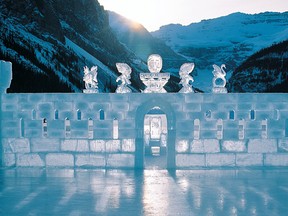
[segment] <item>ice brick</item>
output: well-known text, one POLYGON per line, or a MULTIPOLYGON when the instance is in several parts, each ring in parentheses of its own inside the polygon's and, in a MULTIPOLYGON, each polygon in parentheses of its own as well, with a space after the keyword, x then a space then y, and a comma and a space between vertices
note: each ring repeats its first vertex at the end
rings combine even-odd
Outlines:
POLYGON ((120 140, 110 140, 106 142, 106 152, 120 152, 121 150, 120 140))
POLYGON ((126 111, 126 113, 129 109, 129 103, 127 102, 115 102, 113 103, 112 104, 112 110, 121 112, 126 111))
POLYGON ((46 166, 61 167, 73 167, 74 165, 74 158, 72 154, 56 153, 50 153, 46 155, 46 166))
POLYGON ((13 138, 18 137, 20 136, 20 132, 19 128, 14 128, 4 127, 1 132, 2 132, 1 136, 3 137, 1 138, 13 138))
POLYGON ((133 139, 123 139, 122 142, 122 152, 135 152, 135 140, 133 139))
POLYGON ((265 166, 288 166, 288 154, 282 153, 278 153, 280 154, 266 154, 265 161, 264 159, 265 166))
POLYGON ((107 129, 112 130, 113 126, 113 121, 109 120, 95 120, 93 126, 94 124, 94 128, 99 129, 107 129))
POLYGON ((203 139, 216 139, 217 137, 217 131, 215 130, 202 130, 201 128, 200 133, 200 138, 203 139))
POLYGON ((184 95, 185 97, 185 102, 188 103, 192 102, 193 103, 197 103, 195 102, 199 103, 202 103, 203 101, 204 96, 207 96, 203 94, 186 94, 184 95))
POLYGON ((126 120, 119 121, 119 128, 122 129, 135 129, 135 120, 133 119, 128 119, 130 120, 124 119, 126 120))
POLYGON ((107 167, 116 168, 120 167, 125 168, 130 168, 134 167, 134 155, 132 154, 109 154, 107 158, 107 167))
POLYGON ((104 155, 90 154, 82 154, 80 155, 76 155, 75 158, 75 166, 82 167, 105 167, 105 160, 104 155))
POLYGON ((83 101, 78 101, 80 102, 76 102, 75 105, 75 110, 79 110, 78 109, 82 111, 85 111, 89 109, 90 107, 90 103, 83 101))
POLYGON ((176 166, 177 168, 194 167, 205 166, 205 155, 203 154, 177 154, 176 157, 176 166))
POLYGON ((63 142, 62 140, 61 146, 61 150, 64 151, 81 152, 89 152, 89 145, 87 140, 64 140, 63 142))
POLYGON ((72 102, 56 101, 54 103, 54 108, 58 110, 59 111, 63 111, 72 110, 73 104, 72 102))
POLYGON ((227 141, 223 141, 222 147, 222 151, 227 152, 243 152, 247 151, 246 144, 246 142, 244 141, 239 141, 225 140, 227 141))
POLYGON ((262 132, 261 130, 249 129, 251 130, 247 129, 247 131, 245 128, 245 138, 248 139, 260 139, 262 136, 262 132))
POLYGON ((93 140, 91 141, 90 142, 90 151, 95 152, 105 152, 105 141, 103 140, 93 140))
POLYGON ((17 166, 30 167, 41 167, 45 166, 45 164, 43 160, 39 155, 40 154, 17 154, 16 161, 17 166))
POLYGON ((227 120, 228 118, 229 112, 219 111, 216 111, 212 112, 212 119, 216 119, 214 120, 218 119, 227 120))
POLYGON ((278 150, 281 152, 288 152, 288 139, 287 138, 285 139, 279 139, 278 142, 278 150))
POLYGON ((199 131, 195 131, 194 132, 191 130, 184 130, 186 131, 180 130, 176 130, 176 137, 180 139, 186 139, 193 138, 193 136, 194 136, 196 140, 195 133, 196 132, 196 133, 198 132, 199 134, 199 131))
POLYGON ((272 153, 277 152, 277 140, 273 139, 250 139, 248 143, 248 153, 272 153))
POLYGON ((103 139, 111 139, 112 137, 112 128, 110 129, 94 129, 94 136, 93 136, 94 138, 103 139))
POLYGON ((58 139, 54 139, 36 138, 32 138, 31 141, 31 152, 59 152, 60 150, 60 140, 58 139))
POLYGON ((247 154, 236 154, 236 166, 263 166, 263 154, 256 154, 251 153, 247 154))
POLYGON ((176 124, 177 130, 181 131, 186 130, 184 131, 189 131, 193 130, 194 126, 194 121, 190 120, 186 120, 182 121, 178 121, 176 124))
POLYGON ((9 153, 5 153, 7 154, 3 154, 3 165, 4 167, 8 167, 15 166, 16 165, 16 161, 15 154, 9 153))
POLYGON ((216 139, 206 139, 202 140, 193 140, 191 143, 191 152, 194 153, 216 153, 220 152, 220 148, 219 141, 216 139))
POLYGON ((186 112, 191 112, 189 111, 196 112, 200 112, 201 110, 201 104, 199 103, 185 103, 183 106, 183 111, 186 112))
POLYGON ((51 101, 50 103, 46 102, 47 103, 39 103, 37 107, 39 111, 46 112, 51 112, 53 109, 53 104, 51 101))
POLYGON ((136 130, 134 129, 120 129, 118 133, 119 133, 119 138, 121 139, 125 139, 134 138, 136 135, 136 130))
POLYGON ((189 151, 189 140, 178 140, 176 143, 176 152, 180 153, 184 153, 188 151, 189 151))
POLYGON ((29 139, 15 139, 11 138, 13 139, 3 139, 3 152, 6 153, 29 153, 30 151, 30 144, 29 139))
POLYGON ((206 157, 206 164, 208 167, 219 166, 235 166, 235 154, 221 153, 223 154, 207 154, 206 157))

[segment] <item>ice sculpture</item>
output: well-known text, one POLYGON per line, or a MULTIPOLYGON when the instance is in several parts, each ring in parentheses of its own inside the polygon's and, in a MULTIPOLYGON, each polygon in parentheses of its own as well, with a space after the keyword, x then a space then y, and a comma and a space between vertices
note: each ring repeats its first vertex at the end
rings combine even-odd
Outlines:
POLYGON ((93 66, 89 71, 89 69, 86 65, 84 68, 84 75, 83 80, 85 83, 85 88, 87 88, 82 91, 85 93, 98 93, 98 86, 97 73, 98 75, 97 68, 98 70, 97 66, 93 66))
POLYGON ((184 63, 181 67, 179 73, 181 80, 179 84, 181 84, 183 86, 179 92, 180 93, 194 93, 191 82, 192 84, 194 81, 193 77, 189 75, 193 70, 195 66, 194 63, 184 63))
POLYGON ((225 79, 226 73, 224 69, 226 69, 226 67, 223 63, 220 67, 215 64, 213 66, 214 69, 213 72, 212 72, 214 76, 213 81, 213 87, 212 92, 215 93, 227 93, 226 84, 226 77, 225 79))
POLYGON ((125 63, 116 63, 116 66, 118 70, 122 75, 117 78, 116 81, 117 82, 121 82, 120 86, 119 84, 116 90, 116 93, 130 93, 131 91, 131 89, 126 86, 132 83, 130 81, 131 76, 130 75, 132 71, 132 70, 129 65, 128 65, 125 63))
POLYGON ((148 57, 148 61, 147 62, 150 73, 140 73, 140 78, 142 81, 147 87, 143 92, 146 93, 166 93, 166 91, 163 86, 167 83, 170 78, 170 74, 168 73, 160 73, 160 72, 162 68, 162 59, 160 55, 156 54, 153 54, 148 57))
POLYGON ((1 76, 0 83, 0 93, 6 93, 6 91, 10 86, 12 78, 12 63, 10 62, 2 61, 1 59, 0 64, 0 78, 1 76))

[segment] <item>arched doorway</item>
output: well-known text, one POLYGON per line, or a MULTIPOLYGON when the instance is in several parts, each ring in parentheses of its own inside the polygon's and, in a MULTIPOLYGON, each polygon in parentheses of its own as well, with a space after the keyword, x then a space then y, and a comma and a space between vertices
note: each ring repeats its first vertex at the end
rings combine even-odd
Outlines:
POLYGON ((139 168, 141 169, 145 168, 174 169, 175 167, 175 115, 171 105, 162 99, 157 98, 148 101, 139 106, 135 117, 137 134, 136 140, 135 163, 135 168, 139 168))
POLYGON ((145 115, 144 120, 144 167, 148 169, 165 169, 167 166, 167 131, 168 133, 167 126, 167 118, 165 113, 158 106, 153 108, 145 115))

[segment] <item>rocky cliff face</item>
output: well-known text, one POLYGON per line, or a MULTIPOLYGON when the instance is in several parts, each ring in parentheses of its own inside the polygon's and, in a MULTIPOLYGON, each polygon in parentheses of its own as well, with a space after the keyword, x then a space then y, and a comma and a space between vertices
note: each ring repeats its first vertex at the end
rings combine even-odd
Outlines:
POLYGON ((86 64, 90 67, 94 65, 99 66, 98 75, 100 91, 105 92, 113 92, 116 87, 115 81, 117 77, 116 62, 127 62, 133 69, 132 83, 135 91, 140 89, 142 85, 138 75, 146 67, 143 62, 121 44, 115 36, 109 25, 108 15, 96 0, 28 0, 18 1, 6 0, 0 2, 0 22, 1 26, 0 33, 0 58, 13 62, 13 81, 9 92, 57 92, 62 91, 66 92, 73 91, 77 92, 83 90, 83 68, 86 64))
POLYGON ((232 92, 288 92, 288 40, 279 43, 271 46, 260 51, 256 53, 250 57, 239 66, 233 73, 229 81, 229 91, 232 92))

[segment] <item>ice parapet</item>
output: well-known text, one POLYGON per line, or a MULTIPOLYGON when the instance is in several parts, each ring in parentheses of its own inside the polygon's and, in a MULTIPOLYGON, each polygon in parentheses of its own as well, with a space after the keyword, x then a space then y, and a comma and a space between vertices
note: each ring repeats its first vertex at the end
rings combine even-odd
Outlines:
POLYGON ((116 66, 118 70, 122 75, 117 78, 116 82, 118 83, 120 80, 121 84, 117 86, 116 93, 130 93, 131 91, 131 89, 126 86, 131 84, 130 77, 131 79, 130 73, 131 75, 132 70, 129 65, 128 65, 125 63, 116 63, 116 66))
POLYGON ((97 73, 98 68, 97 66, 93 66, 89 71, 89 69, 86 65, 84 68, 84 75, 83 80, 85 83, 85 90, 82 91, 85 93, 98 93, 98 82, 97 77, 98 71, 97 73))
POLYGON ((214 76, 213 81, 213 87, 212 92, 215 93, 227 93, 227 91, 226 86, 225 88, 227 82, 225 77, 226 75, 225 68, 227 67, 223 64, 220 66, 222 67, 220 67, 215 64, 213 66, 214 69, 213 72, 212 72, 214 76))
POLYGON ((160 72, 162 68, 162 57, 157 54, 153 54, 148 57, 148 61, 147 62, 150 73, 142 73, 140 74, 140 78, 142 81, 147 87, 143 92, 146 93, 166 93, 166 91, 163 86, 167 83, 170 78, 170 74, 168 73, 160 73, 160 72))
POLYGON ((181 66, 179 73, 181 79, 180 84, 183 86, 179 92, 180 93, 194 93, 192 86, 192 84, 194 81, 193 77, 189 75, 194 69, 195 66, 194 63, 186 63, 181 66))

